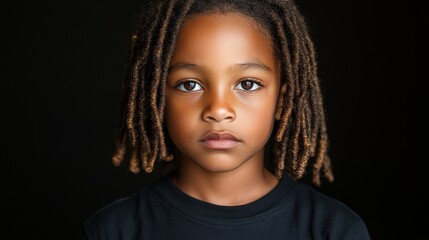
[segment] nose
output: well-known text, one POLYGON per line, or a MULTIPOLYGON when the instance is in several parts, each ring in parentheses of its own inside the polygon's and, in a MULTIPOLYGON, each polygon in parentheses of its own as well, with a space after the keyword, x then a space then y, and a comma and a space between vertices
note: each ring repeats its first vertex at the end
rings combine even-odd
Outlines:
POLYGON ((207 94, 206 105, 203 111, 202 116, 203 120, 209 122, 214 122, 231 121, 235 120, 236 116, 233 105, 234 105, 234 101, 233 96, 224 91, 218 91, 207 94))

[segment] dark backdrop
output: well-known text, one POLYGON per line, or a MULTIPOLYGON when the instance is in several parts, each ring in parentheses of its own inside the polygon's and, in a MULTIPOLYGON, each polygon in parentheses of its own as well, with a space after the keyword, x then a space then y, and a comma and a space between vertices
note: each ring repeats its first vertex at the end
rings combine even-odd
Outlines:
MULTIPOLYGON (((17 1, 7 3, 2 16, 2 43, 1 100, 2 141, 1 160, 1 198, 3 226, 2 235, 9 239, 73 239, 81 223, 94 211, 118 198, 130 194, 149 183, 152 177, 142 174, 136 175, 129 173, 125 165, 117 168, 112 165, 110 159, 115 147, 114 137, 119 116, 119 105, 129 36, 141 3, 137 0, 115 1, 78 0, 74 1, 17 1)), ((389 1, 347 1, 335 0, 321 1, 297 0, 298 4, 307 18, 318 52, 319 67, 325 99, 331 142, 331 154, 337 182, 330 184, 324 184, 320 190, 344 202, 364 218, 374 239, 397 239, 416 235, 415 206, 424 201, 410 190, 410 184, 415 182, 414 173, 419 167, 415 157, 409 127, 412 123, 411 106, 415 100, 408 90, 421 86, 416 82, 418 69, 425 68, 424 64, 415 65, 416 32, 428 27, 427 22, 421 27, 416 24, 425 14, 418 15, 414 1, 404 1, 397 5, 389 1)))

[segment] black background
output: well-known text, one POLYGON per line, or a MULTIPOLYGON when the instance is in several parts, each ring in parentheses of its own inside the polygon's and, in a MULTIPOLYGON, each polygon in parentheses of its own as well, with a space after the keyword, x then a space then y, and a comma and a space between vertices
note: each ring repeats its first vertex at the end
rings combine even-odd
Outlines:
MULTIPOLYGON (((80 0, 71 2, 55 1, 17 1, 7 3, 2 19, 1 123, 2 131, 1 170, 2 228, 2 239, 74 239, 79 226, 92 212, 116 199, 127 195, 150 183, 152 177, 142 174, 136 175, 129 173, 126 166, 114 167, 110 160, 115 144, 114 137, 119 116, 119 105, 129 36, 142 1, 113 1, 80 0)), ((410 90, 418 89, 423 79, 417 71, 427 66, 416 61, 417 45, 416 33, 428 28, 427 22, 416 24, 424 18, 413 1, 404 1, 397 5, 389 1, 347 1, 335 0, 321 1, 299 0, 297 2, 308 21, 318 52, 319 70, 325 100, 331 144, 330 151, 336 177, 336 183, 322 185, 321 191, 342 201, 356 211, 365 220, 373 239, 413 239, 417 234, 417 205, 426 203, 421 197, 428 190, 422 189, 418 195, 409 187, 417 181, 415 171, 422 167, 418 162, 411 127, 414 123, 412 106, 418 101, 410 90)), ((427 218, 418 222, 427 226, 427 218)))

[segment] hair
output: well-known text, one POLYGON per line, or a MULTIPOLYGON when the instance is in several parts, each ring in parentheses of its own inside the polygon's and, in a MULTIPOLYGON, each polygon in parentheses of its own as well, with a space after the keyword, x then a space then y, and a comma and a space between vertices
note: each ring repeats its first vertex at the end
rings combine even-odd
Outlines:
POLYGON ((174 147, 166 131, 164 116, 166 79, 171 58, 174 53, 177 37, 185 21, 193 16, 217 13, 235 13, 250 17, 272 41, 274 53, 281 63, 281 81, 287 86, 282 98, 281 118, 275 125, 270 142, 273 147, 273 172, 279 179, 286 172, 295 179, 303 178, 310 161, 312 165, 312 182, 319 187, 321 183, 321 173, 328 181, 333 182, 331 163, 328 153, 328 139, 323 102, 317 68, 315 48, 305 21, 294 2, 289 0, 164 0, 162 1, 151 1, 142 13, 136 28, 132 34, 125 80, 120 123, 117 138, 117 150, 112 159, 115 165, 119 167, 129 148, 130 156, 129 170, 137 174, 142 167, 147 173, 152 172, 157 161, 170 161, 174 158, 171 153, 174 147))

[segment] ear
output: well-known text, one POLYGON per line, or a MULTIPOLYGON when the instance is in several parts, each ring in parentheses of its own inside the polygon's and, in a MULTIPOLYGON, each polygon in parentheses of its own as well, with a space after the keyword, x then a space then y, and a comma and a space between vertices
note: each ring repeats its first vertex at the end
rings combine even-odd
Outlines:
POLYGON ((277 107, 275 115, 275 119, 278 120, 282 119, 281 118, 282 109, 283 105, 283 98, 287 88, 285 83, 282 83, 281 86, 280 93, 278 99, 277 107))

